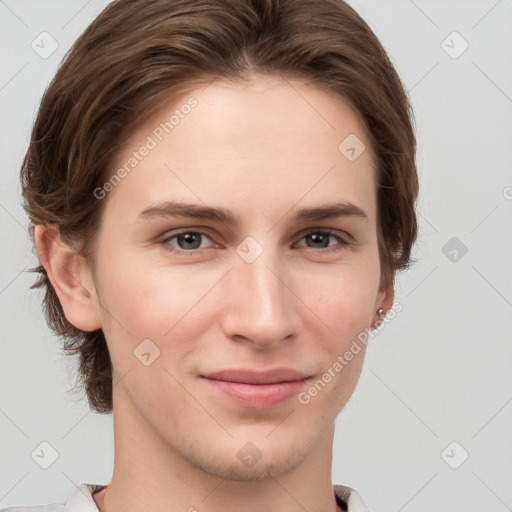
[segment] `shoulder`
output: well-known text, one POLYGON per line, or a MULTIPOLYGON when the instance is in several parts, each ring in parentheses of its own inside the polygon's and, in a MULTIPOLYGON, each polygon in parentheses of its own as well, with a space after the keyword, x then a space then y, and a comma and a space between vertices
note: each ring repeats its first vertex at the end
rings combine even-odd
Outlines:
POLYGON ((26 506, 19 506, 0 509, 0 512, 99 512, 97 507, 92 497, 92 493, 102 488, 104 486, 97 484, 89 484, 83 483, 76 487, 69 498, 66 503, 58 503, 42 505, 26 506))
POLYGON ((350 487, 342 485, 338 485, 334 484, 333 488, 335 496, 340 507, 344 512, 371 512, 366 506, 358 492, 354 489, 350 487))

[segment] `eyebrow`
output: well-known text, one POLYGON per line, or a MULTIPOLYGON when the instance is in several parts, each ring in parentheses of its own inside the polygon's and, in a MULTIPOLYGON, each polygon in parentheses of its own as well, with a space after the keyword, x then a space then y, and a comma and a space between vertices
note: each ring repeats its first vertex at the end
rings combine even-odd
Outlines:
MULTIPOLYGON (((177 201, 164 201, 147 207, 138 215, 138 219, 145 220, 162 217, 185 217, 201 219, 217 220, 232 226, 239 224, 238 220, 233 212, 227 209, 177 201)), ((345 217, 354 217, 369 222, 369 217, 366 212, 356 205, 349 202, 337 202, 316 207, 304 208, 298 210, 294 218, 297 221, 310 221, 331 219, 345 217)))

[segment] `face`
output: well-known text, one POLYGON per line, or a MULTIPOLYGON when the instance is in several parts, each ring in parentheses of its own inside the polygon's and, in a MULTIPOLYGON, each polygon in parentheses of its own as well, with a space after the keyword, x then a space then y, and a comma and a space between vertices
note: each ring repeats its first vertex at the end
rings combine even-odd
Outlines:
POLYGON ((159 449, 172 457, 179 455, 210 474, 233 479, 257 479, 289 472, 309 456, 354 391, 363 364, 364 344, 349 362, 343 357, 359 334, 374 322, 376 309, 390 301, 392 291, 381 289, 376 226, 376 175, 370 142, 357 115, 344 100, 298 82, 266 77, 240 83, 217 82, 192 89, 163 105, 145 124, 136 130, 118 156, 112 174, 119 173, 97 195, 105 202, 93 276, 99 314, 114 367, 114 414, 123 414, 134 429, 144 433, 144 442, 158 441, 159 449), (276 369, 274 384, 254 384, 255 374, 276 369), (211 375, 226 370, 244 370, 245 374, 211 375), (248 458, 261 457, 253 466, 248 458))

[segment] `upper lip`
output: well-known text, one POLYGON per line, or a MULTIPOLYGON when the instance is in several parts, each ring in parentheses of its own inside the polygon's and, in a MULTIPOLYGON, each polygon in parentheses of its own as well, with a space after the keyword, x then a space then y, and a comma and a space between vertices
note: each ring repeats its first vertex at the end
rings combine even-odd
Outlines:
POLYGON ((254 384, 268 384, 284 382, 297 381, 302 380, 310 376, 295 369, 281 367, 263 371, 259 371, 252 369, 227 369, 202 375, 204 377, 209 379, 220 380, 231 382, 254 384))

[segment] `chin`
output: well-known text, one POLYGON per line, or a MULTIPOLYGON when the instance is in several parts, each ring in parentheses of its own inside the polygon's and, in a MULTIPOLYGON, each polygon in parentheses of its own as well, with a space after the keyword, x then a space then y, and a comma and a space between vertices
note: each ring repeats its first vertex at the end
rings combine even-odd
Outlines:
POLYGON ((191 465, 214 477, 230 481, 251 482, 270 480, 276 477, 282 477, 296 469, 307 457, 309 452, 306 442, 289 438, 285 439, 276 435, 275 440, 265 439, 263 435, 260 442, 255 435, 252 441, 239 442, 238 438, 227 440, 223 443, 217 441, 213 444, 201 442, 188 443, 179 447, 180 455, 188 460, 191 465))
POLYGON ((191 460, 192 464, 206 473, 223 480, 245 482, 260 482, 284 476, 296 469, 305 460, 303 455, 292 450, 291 454, 287 456, 277 456, 273 454, 271 459, 264 460, 263 457, 252 466, 245 466, 240 462, 233 463, 232 460, 222 459, 208 459, 204 458, 199 461, 195 461, 191 460))

